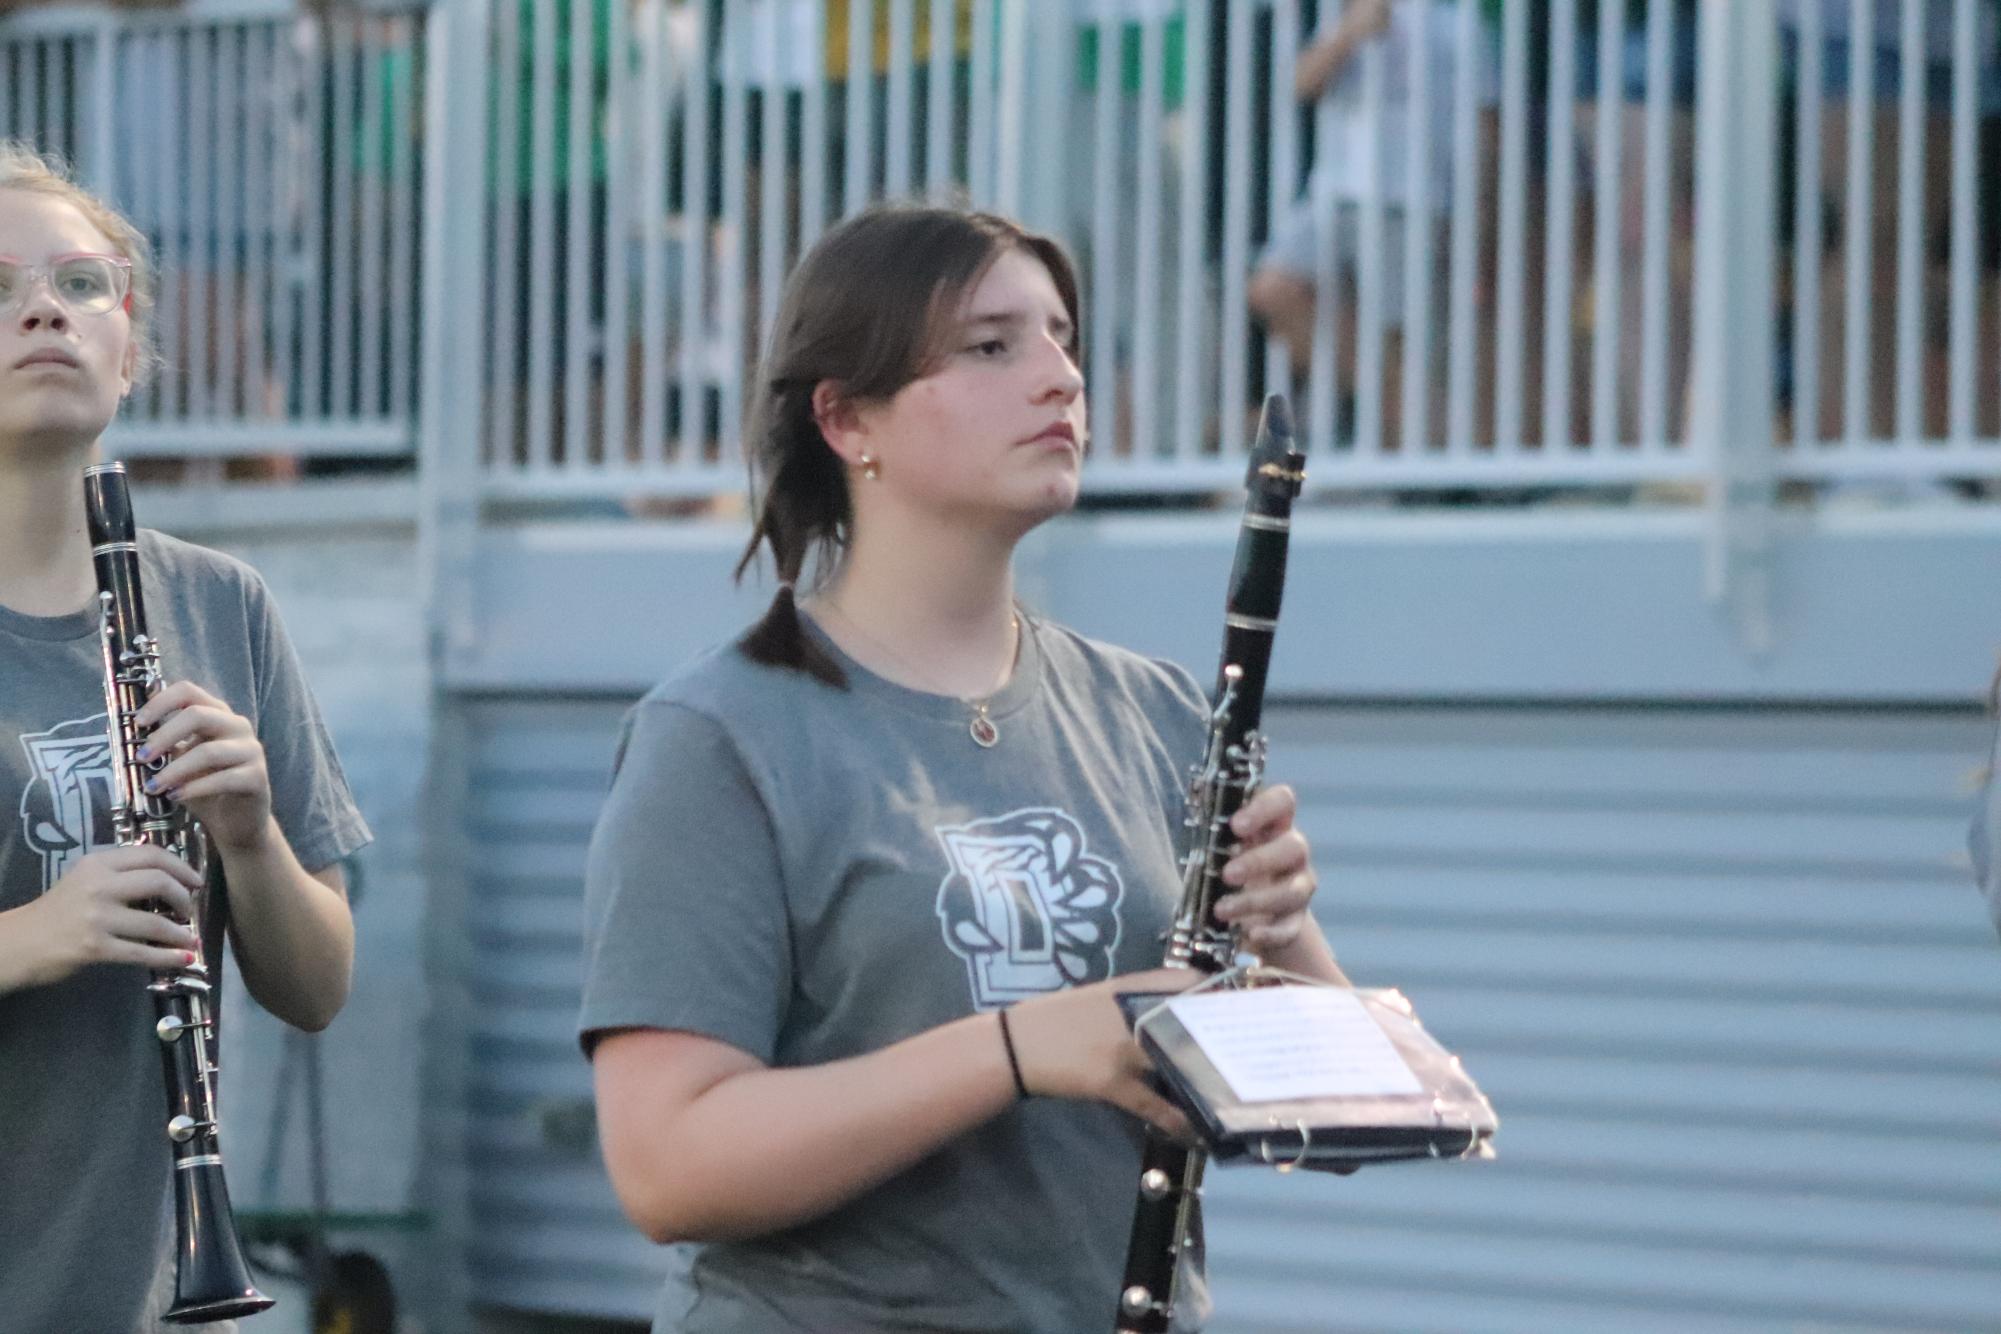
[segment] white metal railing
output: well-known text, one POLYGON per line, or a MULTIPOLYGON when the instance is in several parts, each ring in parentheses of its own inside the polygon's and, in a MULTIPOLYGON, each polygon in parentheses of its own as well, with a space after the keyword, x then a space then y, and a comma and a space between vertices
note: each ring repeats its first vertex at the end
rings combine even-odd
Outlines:
MULTIPOLYGON (((1303 400, 1317 479, 1341 486, 1409 487, 1638 482, 1716 476, 1722 441, 1693 437, 1698 339, 1751 339, 1782 328, 1763 405, 1773 424, 1772 476, 2000 472, 1995 262, 1978 254, 1982 116, 1997 113, 1992 0, 1890 0, 1901 21, 1883 35, 1911 74, 1891 112, 1862 92, 1840 104, 1879 107, 1844 130, 1812 68, 1827 69, 1825 0, 1763 0, 1785 61, 1741 76, 1792 105, 1795 217, 1851 217, 1883 218, 1887 228, 1838 226, 1826 242, 1770 216, 1762 232, 1789 258, 1767 291, 1717 291, 1709 332, 1697 327, 1697 260, 1696 177, 1743 184, 1747 147, 1729 127, 1699 156, 1701 38, 1693 5, 1657 0, 1629 27, 1629 5, 1578 0, 1394 0, 1395 33, 1364 45, 1350 70, 1310 113, 1293 104, 1292 80, 1316 7, 1301 0, 877 0, 634 1, 591 21, 592 0, 528 0, 492 10, 496 121, 528 136, 518 175, 501 153, 490 218, 493 300, 483 456, 487 486, 512 494, 736 488, 743 375, 765 336, 785 270, 827 222, 877 198, 956 195, 1018 213, 1071 243, 1087 281, 1086 343, 1095 442, 1089 484, 1101 490, 1205 487, 1231 477, 1260 391, 1289 383, 1303 400), (1305 230, 1312 345, 1296 353, 1262 331, 1255 308, 1267 247, 1291 227, 1305 230), (1846 282, 1839 320, 1827 309, 1829 271, 1872 276, 1871 245, 1895 244, 1894 281, 1846 282), (1932 215, 1950 220, 1950 269, 1934 274, 1919 239, 1932 215), (1879 159, 1896 162, 1895 210, 1872 208, 1869 175, 1879 159), (1836 140, 1860 144, 1841 183, 1822 164, 1836 140), (1894 153, 1869 148, 1872 124, 1889 114, 1900 127, 1894 153), (1949 162, 1943 197, 1920 166, 1949 162), (585 230, 609 239, 601 249, 567 244, 585 230), (1840 330, 1847 360, 1824 349, 1840 330)), ((1860 90, 1881 56, 1850 56, 1860 90)))
POLYGON ((113 427, 117 450, 126 455, 414 455, 417 433, 418 248, 424 10, 409 5, 336 10, 309 19, 294 5, 258 0, 197 0, 172 10, 24 9, 0 22, 0 133, 60 153, 149 234, 162 274, 154 324, 163 364, 113 427))
POLYGON ((1346 0, 437 0, 428 16, 371 9, 316 23, 262 3, 205 1, 162 15, 50 10, 0 21, 0 124, 69 150, 159 237, 170 280, 161 312, 171 368, 122 428, 142 450, 407 451, 420 393, 440 423, 427 448, 462 452, 480 489, 520 496, 735 490, 744 384, 791 263, 828 223, 882 197, 956 197, 1015 213, 1070 243, 1084 275, 1096 490, 1190 489, 1229 482, 1260 392, 1290 383, 1304 409, 1316 481, 1365 489, 1716 480, 1729 450, 1751 440, 1761 479, 2001 474, 2001 0, 1740 0, 1723 19, 1688 0, 1392 0, 1393 35, 1369 42, 1313 108, 1293 100, 1298 58, 1346 0), (1287 347, 1264 288, 1289 235, 1309 299, 1301 348, 1287 347), (1755 339, 1770 373, 1730 388, 1731 413, 1696 412, 1748 364, 1755 339), (436 343, 471 341, 464 356, 417 357, 419 307, 436 343), (1703 193, 1736 197, 1705 238, 1695 203, 1703 193), (1772 264, 1741 269, 1716 257, 1769 242, 1772 264), (427 101, 424 69, 447 59, 455 75, 427 101))

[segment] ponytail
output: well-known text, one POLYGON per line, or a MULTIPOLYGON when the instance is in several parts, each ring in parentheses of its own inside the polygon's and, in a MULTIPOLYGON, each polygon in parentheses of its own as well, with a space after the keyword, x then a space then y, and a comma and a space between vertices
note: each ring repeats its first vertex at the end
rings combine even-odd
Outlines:
POLYGON ((789 582, 781 585, 767 612, 738 642, 739 650, 751 660, 764 665, 801 670, 833 687, 845 689, 848 685, 846 674, 839 665, 804 628, 796 603, 793 585, 789 582))

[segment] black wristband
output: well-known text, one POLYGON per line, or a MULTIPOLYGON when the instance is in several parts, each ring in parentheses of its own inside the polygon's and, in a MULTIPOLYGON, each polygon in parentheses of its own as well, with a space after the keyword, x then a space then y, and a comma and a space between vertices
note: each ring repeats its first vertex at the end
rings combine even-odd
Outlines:
POLYGON ((1028 1099, 1031 1095, 1024 1082, 1012 1037, 1006 1009, 1002 1009, 996 1012, 1012 1078, 1019 1099, 1028 1099))

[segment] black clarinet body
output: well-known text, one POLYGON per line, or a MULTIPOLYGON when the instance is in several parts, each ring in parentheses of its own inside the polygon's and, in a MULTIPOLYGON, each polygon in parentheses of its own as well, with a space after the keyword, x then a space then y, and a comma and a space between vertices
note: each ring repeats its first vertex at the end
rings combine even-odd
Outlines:
MULTIPOLYGON (((1235 844, 1229 822, 1262 782, 1266 747, 1260 727, 1264 690, 1283 592, 1292 506, 1304 480, 1304 456, 1297 450, 1290 408, 1281 395, 1266 400, 1247 479, 1247 497, 1226 601, 1224 641, 1205 754, 1191 781, 1188 805, 1189 850, 1184 861, 1183 892, 1163 962, 1217 975, 1233 967, 1240 951, 1236 933, 1215 918, 1216 905, 1229 889, 1220 876, 1235 844)), ((1191 1242, 1206 1155, 1150 1131, 1144 1148, 1136 1207, 1116 1316, 1116 1334, 1167 1334, 1175 1314, 1182 1257, 1191 1242)))
MULTIPOLYGON (((177 1219, 175 1301, 164 1317, 175 1323, 203 1323, 247 1316, 274 1304, 254 1285, 237 1235, 218 1144, 216 1080, 216 995, 204 945, 197 941, 193 962, 181 969, 154 973, 148 986, 154 1002, 169 1114, 164 1130, 172 1155, 177 1219)), ((120 846, 148 845, 169 851, 205 873, 208 849, 202 829, 178 803, 145 790, 144 783, 165 761, 142 762, 136 714, 163 684, 158 642, 147 631, 135 528, 124 466, 115 463, 90 467, 85 474, 86 514, 96 575, 113 778, 113 827, 120 846)), ((196 896, 195 932, 201 938, 208 905, 206 891, 196 896)))

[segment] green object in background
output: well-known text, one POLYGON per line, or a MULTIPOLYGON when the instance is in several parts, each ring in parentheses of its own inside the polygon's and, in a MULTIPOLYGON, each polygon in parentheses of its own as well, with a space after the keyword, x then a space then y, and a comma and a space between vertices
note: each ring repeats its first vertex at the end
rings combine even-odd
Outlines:
MULTIPOLYGON (((1163 56, 1162 85, 1164 106, 1178 107, 1184 99, 1186 80, 1186 18, 1177 13, 1163 22, 1163 56)), ((1125 95, 1135 97, 1139 94, 1142 80, 1141 47, 1141 23, 1128 21, 1120 25, 1120 88, 1125 95)), ((1101 29, 1095 22, 1080 26, 1078 45, 1078 86, 1084 93, 1095 93, 1098 83, 1101 29)))

